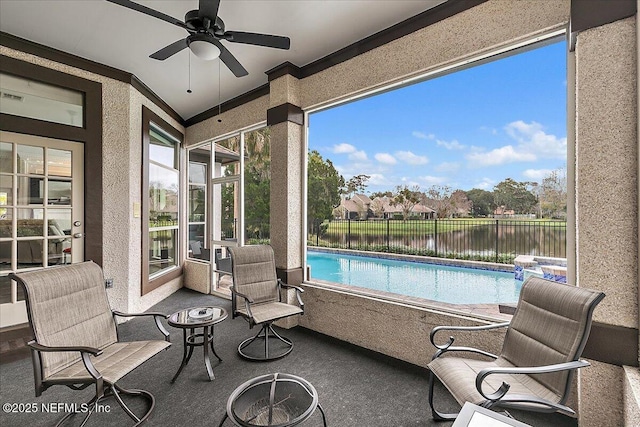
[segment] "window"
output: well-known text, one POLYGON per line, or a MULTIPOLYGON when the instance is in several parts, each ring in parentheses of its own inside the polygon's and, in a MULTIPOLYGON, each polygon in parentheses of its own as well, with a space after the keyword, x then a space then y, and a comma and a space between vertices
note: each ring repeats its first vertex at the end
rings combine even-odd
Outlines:
POLYGON ((210 260, 215 263, 214 270, 214 289, 225 292, 225 275, 228 280, 227 247, 236 246, 241 243, 252 244, 269 242, 270 176, 270 132, 268 127, 244 131, 189 149, 188 175, 189 179, 188 190, 189 195, 188 206, 188 234, 187 257, 194 259, 210 260))
POLYGON ((52 85, 0 72, 0 112, 17 116, 35 119, 78 127, 84 127, 84 97, 82 92, 52 85))
POLYGON ((182 135, 157 116, 143 107, 143 159, 144 163, 143 178, 143 263, 142 294, 148 292, 180 275, 181 232, 180 225, 180 160, 182 135))
MULTIPOLYGON (((567 77, 565 36, 554 33, 540 43, 504 52, 431 75, 410 84, 400 83, 358 100, 309 113, 307 182, 307 246, 427 256, 510 264, 518 254, 552 259, 566 257, 567 77)), ((416 288, 434 286, 420 279, 412 284, 395 271, 379 284, 362 273, 369 266, 352 260, 334 260, 310 251, 307 258, 312 278, 339 282, 374 289, 414 296, 416 288)), ((518 295, 500 290, 492 302, 512 302, 518 295)), ((376 266, 374 276, 381 279, 392 266, 376 266)), ((426 272, 414 275, 424 280, 426 272)))

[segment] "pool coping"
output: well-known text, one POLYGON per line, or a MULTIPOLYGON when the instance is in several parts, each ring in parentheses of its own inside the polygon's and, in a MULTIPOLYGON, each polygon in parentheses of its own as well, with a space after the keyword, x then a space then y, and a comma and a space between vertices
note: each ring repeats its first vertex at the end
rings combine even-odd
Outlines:
POLYGON ((379 252, 344 249, 340 249, 321 247, 308 247, 306 251, 348 255, 354 255, 374 258, 396 260, 413 262, 427 264, 431 264, 455 267, 461 267, 475 269, 513 273, 514 271, 514 264, 507 264, 479 261, 464 260, 415 255, 400 254, 384 252, 379 252))
MULTIPOLYGON (((457 315, 471 316, 484 320, 494 321, 498 320, 502 321, 511 319, 512 315, 500 312, 499 305, 505 303, 456 304, 393 293, 385 291, 368 289, 310 277, 305 283, 349 294, 371 298, 375 298, 393 303, 404 304, 424 309, 438 310, 457 315)), ((330 253, 334 254, 366 256, 372 258, 397 260, 454 267, 474 268, 475 269, 513 273, 513 265, 507 264, 489 263, 478 261, 456 260, 414 255, 394 254, 379 252, 371 252, 345 249, 323 248, 319 251, 314 248, 307 251, 330 253), (433 259, 440 262, 432 262, 433 259)))

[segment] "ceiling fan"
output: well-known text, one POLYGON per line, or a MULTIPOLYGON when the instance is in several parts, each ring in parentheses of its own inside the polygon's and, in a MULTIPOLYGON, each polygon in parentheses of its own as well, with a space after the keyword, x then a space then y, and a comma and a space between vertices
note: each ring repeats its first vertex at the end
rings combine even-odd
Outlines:
POLYGON ((249 73, 228 50, 221 44, 219 40, 283 49, 290 49, 290 39, 287 37, 255 33, 234 31, 226 31, 224 22, 218 15, 220 0, 199 0, 199 9, 188 11, 185 15, 184 22, 163 13, 129 0, 107 0, 107 1, 145 14, 183 28, 189 32, 188 36, 165 47, 149 56, 154 59, 164 60, 188 47, 198 57, 205 60, 211 60, 218 57, 233 73, 237 77, 245 76, 249 73))

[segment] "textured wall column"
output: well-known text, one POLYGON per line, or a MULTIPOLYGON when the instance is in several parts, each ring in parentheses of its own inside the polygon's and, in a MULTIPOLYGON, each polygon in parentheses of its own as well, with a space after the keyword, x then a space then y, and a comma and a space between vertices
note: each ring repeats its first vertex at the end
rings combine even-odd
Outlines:
MULTIPOLYGON (((298 285, 303 282, 304 222, 305 205, 304 200, 305 152, 303 120, 303 113, 299 106, 299 79, 290 73, 296 73, 297 68, 291 64, 285 64, 268 72, 270 83, 270 107, 267 113, 267 122, 271 130, 271 165, 270 228, 271 244, 274 250, 278 277, 288 284, 298 285)), ((278 326, 289 327, 297 325, 297 318, 288 318, 278 322, 278 326)), ((287 291, 286 298, 288 303, 294 303, 295 297, 293 291, 287 291)))
MULTIPOLYGON (((610 336, 631 332, 631 337, 637 337, 638 319, 638 202, 637 69, 636 18, 634 16, 581 31, 577 36, 576 49, 576 230, 577 284, 582 287, 595 289, 605 292, 607 296, 595 310, 594 320, 609 328, 610 336)), ((594 362, 591 367, 581 370, 579 385, 579 426, 623 426, 622 391, 623 369, 616 363, 594 362)), ((614 338, 610 346, 599 343, 612 356, 617 356, 625 343, 614 338)), ((637 348, 630 350, 626 347, 625 352, 637 354, 637 348)))

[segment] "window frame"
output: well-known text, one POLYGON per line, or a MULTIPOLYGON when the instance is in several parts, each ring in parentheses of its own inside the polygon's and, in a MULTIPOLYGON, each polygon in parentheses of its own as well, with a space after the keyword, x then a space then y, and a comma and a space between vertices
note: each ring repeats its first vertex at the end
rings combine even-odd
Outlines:
MULTIPOLYGON (((315 113, 337 107, 430 80, 478 66, 500 60, 564 40, 570 46, 570 30, 564 26, 549 29, 543 33, 487 51, 468 55, 464 58, 416 75, 397 79, 388 84, 316 104, 303 111, 303 119, 304 171, 302 179, 303 195, 303 257, 302 261, 304 274, 303 283, 308 283, 322 288, 335 289, 331 283, 313 279, 308 276, 309 266, 307 259, 309 237, 307 220, 308 202, 308 169, 310 117, 315 113)), ((569 184, 575 180, 575 154, 572 150, 570 135, 571 116, 567 115, 567 134, 568 140, 566 157, 567 161, 567 231, 575 227, 575 220, 570 213, 575 208, 569 184)), ((388 294, 367 288, 346 285, 336 282, 339 290, 343 291, 345 286, 349 286, 349 293, 395 302, 400 301, 406 303, 406 294, 388 294)), ((575 236, 567 233, 566 242, 567 282, 575 282, 575 236)), ((411 301, 410 304, 425 308, 443 310, 456 314, 478 316, 464 311, 458 311, 438 302, 424 299, 424 301, 411 301)), ((567 84, 567 104, 575 94, 571 86, 567 84)), ((570 52, 566 51, 567 76, 572 75, 569 63, 570 52)))
POLYGON ((141 191, 141 296, 146 294, 181 276, 184 254, 182 241, 184 233, 183 222, 183 210, 182 184, 184 179, 182 170, 184 151, 184 135, 178 130, 143 105, 142 110, 142 168, 141 191), (149 156, 151 123, 155 124, 160 130, 178 141, 179 158, 177 162, 178 168, 178 193, 179 197, 178 204, 178 220, 177 233, 178 239, 176 243, 177 259, 177 265, 154 277, 149 277, 149 197, 148 199, 150 161, 149 156))

